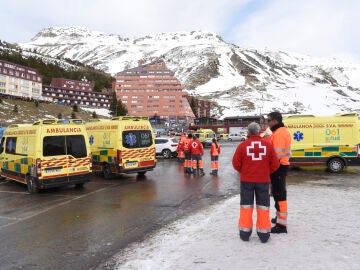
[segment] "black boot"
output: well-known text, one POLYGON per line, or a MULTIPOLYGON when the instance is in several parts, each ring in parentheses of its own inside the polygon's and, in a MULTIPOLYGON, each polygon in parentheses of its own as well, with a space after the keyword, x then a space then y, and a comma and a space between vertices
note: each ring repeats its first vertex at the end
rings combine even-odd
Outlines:
POLYGON ((277 217, 271 219, 271 223, 276 224, 277 220, 277 217))
POLYGON ((268 231, 267 233, 257 232, 258 235, 260 239, 261 243, 265 243, 269 240, 270 236, 270 234, 268 231))
POLYGON ((275 226, 271 228, 271 233, 278 233, 276 234, 283 233, 287 233, 287 227, 280 224, 276 224, 275 226))
POLYGON ((248 232, 246 232, 241 230, 239 231, 240 237, 243 241, 249 241, 249 239, 251 235, 252 231, 248 232))
POLYGON ((203 170, 204 169, 199 169, 199 174, 200 176, 204 176, 205 174, 203 170))

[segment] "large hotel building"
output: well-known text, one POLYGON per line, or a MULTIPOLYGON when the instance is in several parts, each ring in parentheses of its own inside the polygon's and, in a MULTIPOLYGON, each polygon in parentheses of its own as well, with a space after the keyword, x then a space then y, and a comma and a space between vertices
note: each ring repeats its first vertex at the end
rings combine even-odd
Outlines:
POLYGON ((174 72, 168 69, 162 59, 154 62, 120 72, 115 75, 116 80, 113 84, 113 89, 116 93, 117 99, 122 101, 127 108, 129 115, 156 117, 171 122, 191 121, 195 118, 187 98, 188 95, 177 78, 174 76, 174 72))
POLYGON ((42 77, 37 70, 29 67, 23 66, 2 60, 0 60, 0 94, 7 95, 15 96, 25 98, 41 99, 42 95, 42 77))
POLYGON ((73 80, 62 78, 52 78, 50 86, 43 86, 43 96, 49 100, 59 103, 67 105, 72 105, 77 104, 83 106, 94 107, 98 107, 109 108, 112 97, 112 93, 94 92, 94 83, 90 81, 83 81, 73 80))

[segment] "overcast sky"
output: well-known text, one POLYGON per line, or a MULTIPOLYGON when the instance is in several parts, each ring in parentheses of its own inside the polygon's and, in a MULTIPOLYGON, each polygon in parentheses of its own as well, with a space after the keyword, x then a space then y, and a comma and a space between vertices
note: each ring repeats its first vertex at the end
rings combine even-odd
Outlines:
POLYGON ((166 32, 201 30, 214 32, 222 36, 225 41, 233 43, 242 47, 250 47, 258 49, 279 50, 302 53, 312 56, 325 57, 334 57, 360 64, 360 33, 359 20, 360 0, 299 0, 295 1, 285 0, 136 0, 129 1, 115 0, 64 0, 60 1, 48 0, 13 0, 9 1, 1 0, 1 16, 0 39, 9 42, 27 42, 43 28, 53 26, 81 26, 111 34, 117 34, 123 37, 139 37, 150 34, 166 32))

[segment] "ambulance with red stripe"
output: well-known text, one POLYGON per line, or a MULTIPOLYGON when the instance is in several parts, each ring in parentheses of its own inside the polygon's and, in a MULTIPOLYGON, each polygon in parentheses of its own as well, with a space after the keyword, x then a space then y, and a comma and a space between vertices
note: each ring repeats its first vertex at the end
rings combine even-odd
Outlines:
POLYGON ((154 169, 156 165, 154 138, 151 125, 148 117, 132 116, 120 116, 109 119, 99 119, 85 124, 89 139, 92 154, 93 170, 95 172, 101 173, 106 179, 111 178, 116 174, 127 173, 125 174, 136 173, 143 176, 146 172, 154 169))
POLYGON ((0 175, 5 178, 26 184, 27 188, 30 193, 36 193, 40 189, 70 185, 75 185, 81 187, 90 180, 91 174, 91 157, 90 148, 86 131, 83 121, 79 119, 64 120, 54 119, 44 119, 31 124, 13 124, 8 126, 0 143, 0 175))

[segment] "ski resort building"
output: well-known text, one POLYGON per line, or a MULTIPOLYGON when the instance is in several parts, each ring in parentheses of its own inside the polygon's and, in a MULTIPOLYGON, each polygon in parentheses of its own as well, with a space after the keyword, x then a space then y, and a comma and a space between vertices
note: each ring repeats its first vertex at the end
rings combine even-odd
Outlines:
POLYGON ((83 106, 101 108, 109 108, 112 97, 111 93, 98 92, 94 91, 94 83, 90 81, 82 80, 82 81, 66 79, 62 78, 53 78, 51 82, 50 86, 43 86, 43 94, 44 98, 51 100, 60 104, 69 105, 73 105, 75 104, 83 106))
POLYGON ((7 96, 7 95, 12 96, 29 99, 41 99, 42 95, 42 77, 36 69, 31 68, 13 63, 8 61, 0 60, 0 94, 7 96))
POLYGON ((154 62, 136 67, 137 68, 128 69, 120 72, 115 75, 116 80, 113 84, 113 89, 116 93, 117 99, 122 101, 123 104, 126 105, 129 115, 140 116, 148 116, 151 118, 160 119, 169 123, 188 122, 195 118, 187 98, 188 94, 184 89, 178 79, 174 76, 174 72, 168 69, 164 61, 160 60, 154 62))

